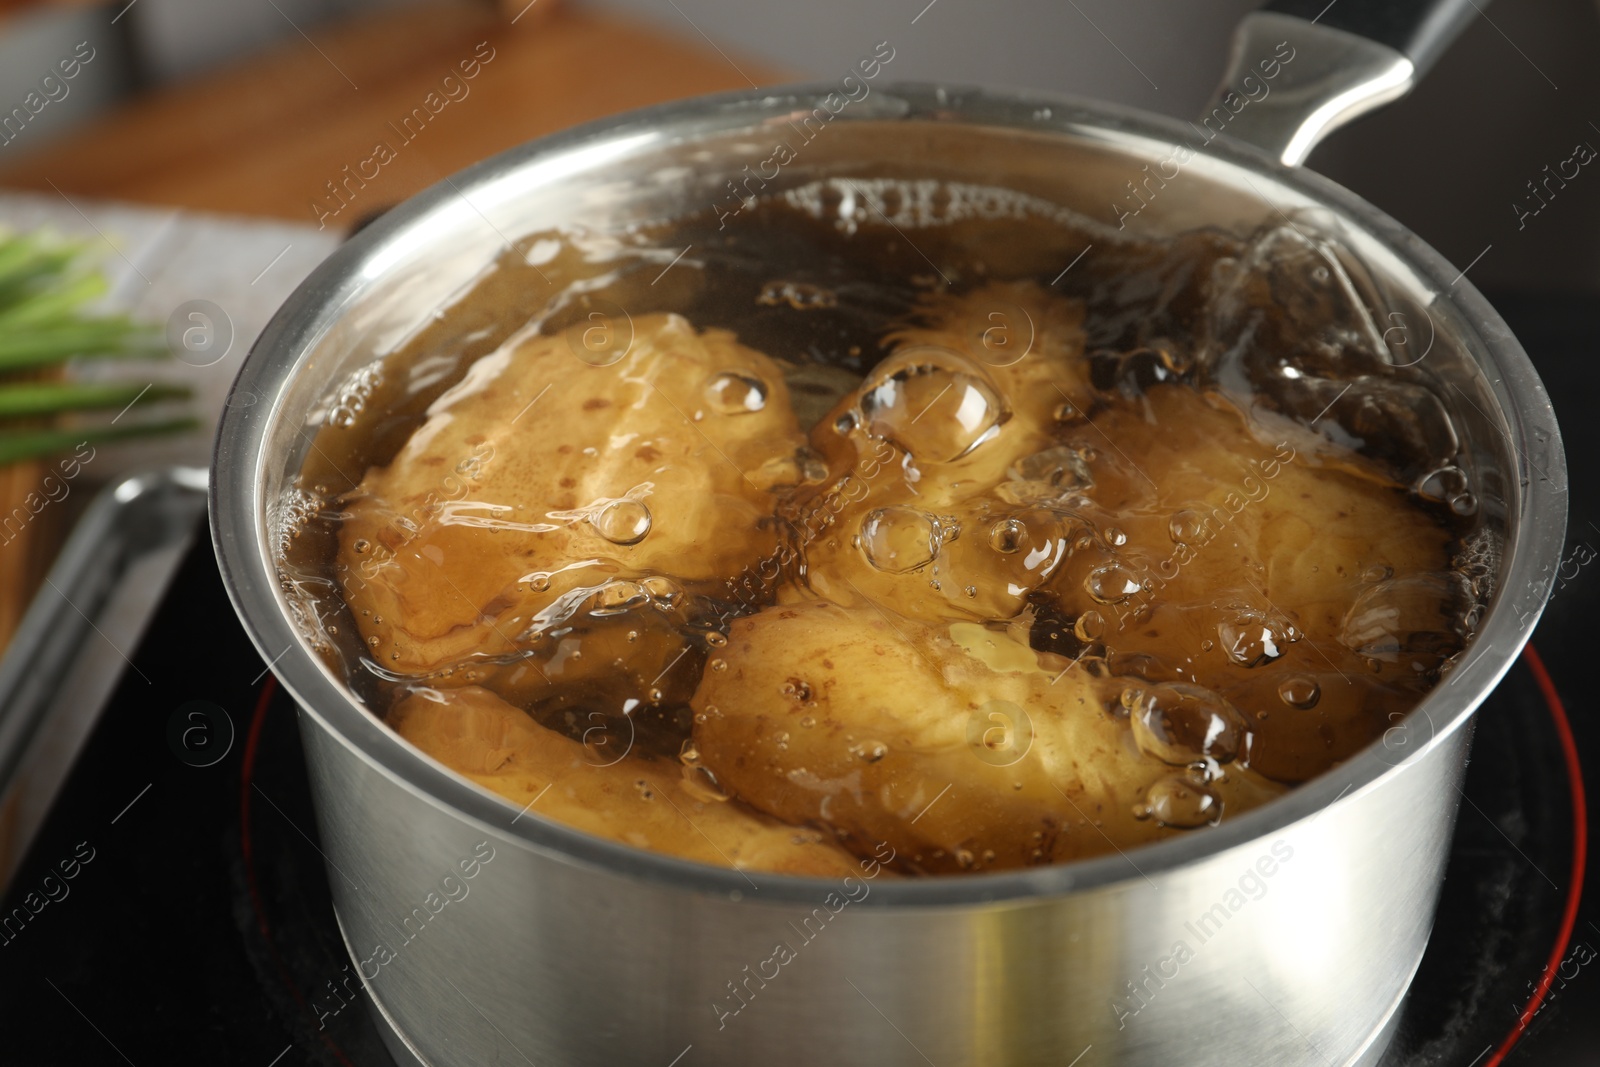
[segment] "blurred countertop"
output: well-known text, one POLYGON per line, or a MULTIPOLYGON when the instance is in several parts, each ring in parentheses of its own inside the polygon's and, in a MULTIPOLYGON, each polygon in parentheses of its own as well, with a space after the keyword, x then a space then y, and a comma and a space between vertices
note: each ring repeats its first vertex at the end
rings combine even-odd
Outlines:
POLYGON ((720 54, 686 20, 681 37, 626 19, 563 6, 556 0, 497 6, 469 0, 432 0, 412 7, 367 14, 300 35, 242 62, 133 100, 0 168, 0 187, 293 220, 340 231, 487 156, 539 136, 615 113, 663 101, 779 80, 769 68, 720 54), (334 219, 323 213, 337 204, 328 188, 370 160, 380 140, 396 148, 372 180, 342 186, 355 191, 351 204, 334 219), (399 126, 419 107, 432 119, 402 147, 399 126))

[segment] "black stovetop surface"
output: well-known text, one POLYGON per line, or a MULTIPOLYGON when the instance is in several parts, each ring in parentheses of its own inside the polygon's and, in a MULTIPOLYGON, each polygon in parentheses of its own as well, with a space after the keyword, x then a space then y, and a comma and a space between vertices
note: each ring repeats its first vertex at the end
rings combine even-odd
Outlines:
MULTIPOLYGON (((234 617, 202 531, 49 817, 7 892, 0 917, 24 907, 28 921, 0 929, 0 1061, 8 1065, 173 1064, 366 1067, 391 1063, 364 1005, 346 1004, 332 993, 348 962, 335 926, 291 702, 275 685, 234 617)), ((1436 925, 1385 1067, 1564 1067, 1600 1061, 1600 905, 1592 891, 1571 916, 1576 827, 1566 749, 1530 662, 1523 659, 1482 709, 1436 925), (1543 1003, 1509 1051, 1504 1048, 1540 986, 1543 1003)), ((1600 370, 1590 364, 1593 300, 1504 297, 1497 305, 1528 348, 1549 387, 1565 434, 1572 484, 1569 553, 1580 547, 1533 640, 1565 703, 1576 752, 1590 769, 1600 767, 1600 728, 1583 674, 1600 594, 1600 568, 1578 565, 1600 547, 1600 472, 1587 460, 1600 454, 1600 370)))

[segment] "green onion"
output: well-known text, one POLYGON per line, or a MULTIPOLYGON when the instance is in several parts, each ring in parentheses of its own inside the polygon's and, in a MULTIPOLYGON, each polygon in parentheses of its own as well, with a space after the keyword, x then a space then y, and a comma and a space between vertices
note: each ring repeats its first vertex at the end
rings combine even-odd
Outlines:
MULTIPOLYGON (((119 315, 92 315, 83 309, 107 291, 102 275, 78 269, 85 250, 81 245, 28 235, 0 236, 0 375, 41 370, 77 358, 155 358, 169 355, 160 328, 119 315)), ((139 403, 185 398, 192 394, 186 387, 122 382, 0 381, 0 419, 42 419, 73 412, 125 409, 139 403)), ((108 426, 0 428, 0 465, 45 455, 78 445, 181 432, 197 427, 193 418, 117 425, 120 415, 108 426)))
POLYGON ((166 435, 195 430, 200 422, 192 417, 159 422, 72 428, 59 428, 35 430, 0 431, 0 466, 65 451, 84 443, 93 445, 128 439, 166 435))
POLYGON ((142 386, 117 383, 28 382, 0 388, 0 418, 33 417, 75 411, 122 409, 137 402, 141 404, 192 396, 188 387, 160 384, 142 386))

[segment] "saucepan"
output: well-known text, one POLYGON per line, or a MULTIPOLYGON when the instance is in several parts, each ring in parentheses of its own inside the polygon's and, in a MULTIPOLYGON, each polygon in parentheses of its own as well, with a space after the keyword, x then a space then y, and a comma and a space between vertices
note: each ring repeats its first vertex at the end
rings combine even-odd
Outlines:
POLYGON ((1524 351, 1468 278, 1395 221, 1299 164, 1329 129, 1406 91, 1473 11, 1463 3, 1280 2, 1243 20, 1222 91, 1194 124, 1084 100, 890 82, 895 42, 883 42, 844 83, 718 95, 636 112, 552 136, 490 159, 400 205, 331 256, 280 309, 244 363, 217 438, 210 504, 214 544, 233 602, 265 660, 296 699, 335 905, 352 963, 312 997, 322 1015, 367 992, 398 1061, 426 1064, 1024 1065, 1373 1063, 1425 948, 1455 818, 1474 711, 1519 654, 1549 594, 1565 530, 1565 460, 1550 403, 1524 351), (1450 676, 1380 742, 1281 798, 1214 827, 1106 857, 1015 872, 850 883, 711 868, 603 841, 519 810, 402 742, 325 665, 294 621, 269 542, 309 448, 341 385, 478 276, 512 237, 579 221, 601 230, 739 202, 729 180, 776 170, 775 189, 828 176, 926 175, 1006 186, 1145 235, 1209 225, 1244 232, 1278 216, 1330 230, 1363 263, 1394 313, 1428 335, 1428 367, 1459 398, 1458 427, 1495 540, 1496 594, 1450 676), (773 129, 826 113, 827 132, 775 167, 773 129), (819 928, 773 968, 775 944, 819 928))

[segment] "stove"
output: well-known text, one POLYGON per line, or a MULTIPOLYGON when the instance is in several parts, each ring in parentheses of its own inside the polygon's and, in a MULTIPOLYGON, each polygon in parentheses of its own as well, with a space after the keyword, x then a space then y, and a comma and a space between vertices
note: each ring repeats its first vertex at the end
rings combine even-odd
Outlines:
MULTIPOLYGON (((391 1065, 335 923, 291 700, 279 689, 234 617, 203 529, 196 532, 186 558, 7 889, 0 917, 0 1060, 13 1065, 175 1064, 374 1067, 391 1065)), ((1600 454, 1600 376, 1590 366, 1592 300, 1508 295, 1494 301, 1534 358, 1556 403, 1572 467, 1570 534, 1556 592, 1527 652, 1480 711, 1449 865, 1430 945, 1400 1015, 1383 1067, 1562 1067, 1593 1063, 1600 1044, 1600 891, 1583 892, 1587 820, 1600 809, 1583 792, 1580 767, 1600 768, 1600 728, 1582 675, 1600 596, 1600 470, 1579 460, 1600 454)))

